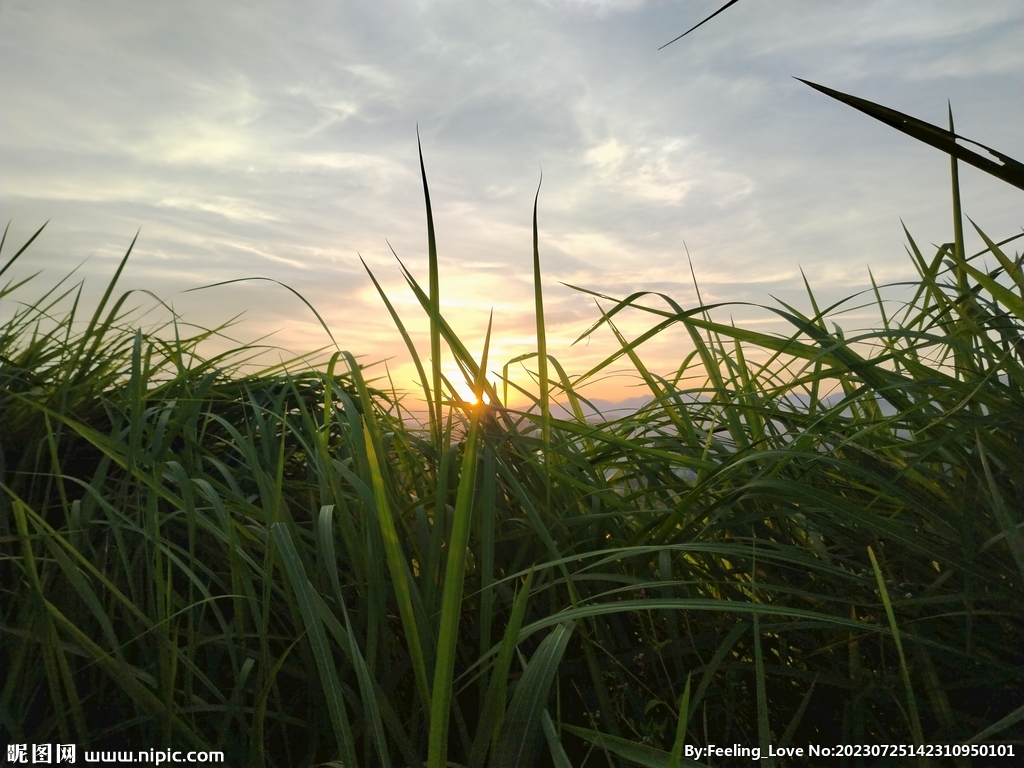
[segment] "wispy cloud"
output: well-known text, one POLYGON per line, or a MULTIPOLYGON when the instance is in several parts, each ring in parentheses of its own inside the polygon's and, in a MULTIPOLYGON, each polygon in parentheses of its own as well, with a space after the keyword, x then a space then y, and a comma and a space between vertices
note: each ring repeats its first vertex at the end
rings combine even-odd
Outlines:
MULTIPOLYGON (((715 8, 628 0, 297 2, 141 4, 107 0, 87 4, 9 0, 0 5, 0 212, 12 223, 12 241, 52 218, 31 267, 43 264, 57 274, 93 253, 83 272, 100 282, 139 226, 142 231, 126 280, 169 297, 196 322, 213 324, 249 306, 243 338, 278 329, 277 341, 301 351, 324 341, 303 305, 269 285, 230 286, 199 294, 178 293, 193 286, 257 273, 286 282, 310 298, 352 351, 390 360, 392 374, 409 378, 401 343, 358 261, 361 254, 386 284, 417 334, 417 310, 399 277, 387 242, 420 275, 426 239, 415 132, 422 138, 442 258, 442 304, 473 341, 494 306, 504 335, 494 347, 510 356, 528 351, 533 338, 530 213, 541 169, 540 242, 554 351, 584 366, 609 350, 596 340, 567 347, 595 316, 591 301, 559 285, 562 280, 618 295, 648 287, 694 301, 684 242, 705 298, 769 302, 769 293, 801 301, 801 267, 817 290, 836 295, 866 281, 868 265, 884 280, 905 274, 900 216, 923 241, 947 238, 945 158, 827 100, 790 78, 798 74, 939 122, 950 98, 962 133, 1021 157, 1024 110, 1019 94, 1024 11, 1018 2, 745 3, 660 53, 658 46, 715 8)), ((965 201, 987 229, 1019 225, 1019 202, 969 169, 964 173, 965 201)), ((654 368, 675 366, 678 347, 651 346, 654 368)))

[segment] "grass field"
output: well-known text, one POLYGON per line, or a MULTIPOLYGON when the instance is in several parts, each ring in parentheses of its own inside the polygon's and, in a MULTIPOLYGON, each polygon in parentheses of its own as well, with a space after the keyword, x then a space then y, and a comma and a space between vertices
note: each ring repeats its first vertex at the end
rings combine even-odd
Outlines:
MULTIPOLYGON (((927 253, 907 234, 916 282, 875 287, 836 306, 819 307, 809 287, 806 307, 765 307, 788 325, 789 334, 759 333, 716 320, 728 307, 683 307, 663 295, 607 296, 593 326, 616 340, 598 368, 572 376, 547 355, 535 202, 533 235, 538 353, 518 361, 534 372, 529 409, 510 410, 500 366, 466 348, 443 317, 428 194, 429 285, 402 270, 430 321, 431 350, 416 350, 386 293, 380 295, 416 362, 430 418, 419 428, 395 393, 375 388, 346 351, 317 368, 300 360, 247 373, 248 347, 206 360, 199 347, 214 331, 185 337, 179 324, 139 331, 115 286, 130 249, 94 312, 81 309, 78 286, 65 282, 25 299, 31 280, 2 283, 0 298, 15 310, 0 332, 0 727, 5 742, 225 750, 229 766, 349 765, 693 765, 683 746, 736 745, 760 749, 845 744, 1005 744, 1024 754, 1024 273, 1008 239, 966 254, 954 160, 954 237, 927 253), (589 421, 581 384, 626 359, 649 390, 649 404, 618 420, 589 421), (647 369, 639 344, 672 326, 687 330, 693 349, 668 376, 647 369), (453 356, 480 399, 463 403, 440 373, 440 356, 453 356), (851 305, 876 307, 878 321, 868 330, 842 329, 831 320, 851 305), (626 340, 614 323, 626 311, 649 314, 650 331, 626 340)), ((971 758, 866 758, 836 758, 834 765, 971 764, 971 758)), ((750 761, 714 756, 698 764, 745 765, 750 761)), ((0 261, 2 276, 31 244, 0 261)))

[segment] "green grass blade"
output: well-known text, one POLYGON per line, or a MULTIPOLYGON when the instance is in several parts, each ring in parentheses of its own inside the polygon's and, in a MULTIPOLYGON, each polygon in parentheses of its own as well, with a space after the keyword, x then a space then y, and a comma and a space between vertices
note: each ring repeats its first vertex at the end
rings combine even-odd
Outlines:
POLYGON ((691 675, 688 674, 684 690, 680 701, 676 733, 672 749, 669 755, 668 768, 681 768, 686 738, 687 724, 689 720, 691 685, 691 675))
POLYGON ((1014 519, 1003 498, 997 483, 981 437, 977 434, 976 438, 978 454, 981 461, 984 475, 988 488, 991 507, 995 517, 999 524, 1013 558, 1016 563, 1021 580, 1024 585, 1024 532, 1014 519))
MULTIPOLYGON (((451 708, 453 674, 458 641, 466 563, 466 556, 472 520, 473 499, 476 482, 479 420, 483 407, 476 407, 472 412, 456 499, 442 593, 442 602, 432 694, 428 751, 428 768, 444 768, 447 760, 448 727, 451 708)), ((491 329, 490 321, 485 338, 483 353, 475 388, 476 395, 482 400, 491 329)))
POLYGON ((803 83, 916 139, 940 150, 1020 189, 1024 189, 1024 164, 984 145, 900 112, 848 94, 795 77, 803 83), (958 141, 972 144, 999 158, 998 163, 963 146, 958 141))
POLYGON ((422 365, 422 361, 408 332, 397 311, 372 272, 366 264, 360 259, 366 271, 382 299, 412 358, 423 390, 425 401, 428 406, 428 417, 432 434, 440 429, 440 424, 435 423, 437 413, 432 405, 433 401, 429 381, 422 365))
POLYGON ((318 523, 319 544, 327 564, 327 573, 333 589, 336 603, 342 610, 348 647, 348 655, 355 669, 362 699, 370 721, 375 745, 382 765, 390 767, 390 755, 383 727, 380 704, 374 681, 360 649, 348 615, 338 576, 332 531, 333 508, 326 504, 321 510, 318 523))
POLYGON ((439 285, 438 254, 428 186, 418 129, 417 126, 417 143, 426 212, 428 243, 429 298, 428 315, 430 326, 430 346, 432 377, 432 398, 428 404, 435 414, 432 422, 435 426, 434 441, 436 451, 440 454, 442 447, 442 436, 440 431, 442 422, 441 381, 441 321, 439 285))
POLYGON ((1024 706, 1020 706, 996 722, 976 734, 963 742, 966 744, 976 744, 984 742, 987 739, 1024 720, 1024 706))
POLYGON ((779 742, 780 747, 788 748, 791 744, 794 736, 814 693, 818 681, 814 679, 803 697, 797 709, 786 728, 779 742))
POLYGON ((542 176, 535 197, 533 212, 532 230, 533 244, 533 269, 538 370, 539 396, 541 415, 542 440, 546 451, 550 444, 550 413, 548 364, 545 321, 538 237, 537 209, 542 176))
MULTIPOLYGON (((23 244, 21 248, 0 267, 0 275, 1 277, 27 249, 42 232, 45 227, 48 223, 47 221, 23 244)), ((2 240, 0 240, 0 250, 2 250, 2 244, 6 241, 6 237, 10 224, 5 227, 2 240)))
POLYGON ((549 713, 546 709, 542 714, 541 721, 543 732, 549 748, 555 768, 573 768, 570 760, 563 746, 560 741, 555 725, 549 713))
POLYGON ((542 641, 527 665, 519 681, 505 717, 500 739, 491 764, 496 768, 521 768, 534 763, 542 727, 541 722, 558 668, 575 625, 572 621, 559 625, 542 641))
POLYGON ((769 745, 772 741, 769 722, 767 693, 766 692, 766 681, 758 613, 756 606, 752 612, 752 621, 753 643, 755 662, 755 678, 759 743, 763 760, 769 768, 774 768, 774 758, 767 757, 769 745))
POLYGON ((659 47, 658 50, 662 49, 684 37, 724 11, 739 1, 737 0, 729 0, 727 3, 695 25, 690 28, 683 33, 667 43, 659 47))
POLYGON ((412 590, 416 587, 408 580, 405 556, 402 552, 394 519, 385 489, 380 465, 368 424, 364 421, 363 431, 378 518, 384 542, 385 550, 407 643, 411 656, 417 684, 417 689, 426 709, 430 706, 431 696, 419 626, 416 620, 412 599, 412 590))
MULTIPOLYGON (((921 746, 924 742, 923 732, 917 708, 916 700, 902 644, 900 633, 892 606, 882 573, 872 548, 868 546, 867 550, 892 633, 899 657, 901 674, 904 685, 911 728, 915 746, 921 746)), ((923 757, 919 760, 923 766, 928 763, 927 758, 923 757)))
POLYGON ((504 717, 507 682, 531 590, 535 569, 531 567, 515 597, 511 614, 506 627, 496 660, 490 674, 490 681, 482 707, 476 735, 469 759, 469 766, 482 766, 489 747, 496 749, 504 717))
POLYGON ((270 530, 303 619, 327 704, 334 731, 334 735, 343 765, 354 768, 358 765, 353 737, 347 715, 341 683, 323 626, 311 595, 312 589, 286 525, 281 522, 274 522, 270 530))

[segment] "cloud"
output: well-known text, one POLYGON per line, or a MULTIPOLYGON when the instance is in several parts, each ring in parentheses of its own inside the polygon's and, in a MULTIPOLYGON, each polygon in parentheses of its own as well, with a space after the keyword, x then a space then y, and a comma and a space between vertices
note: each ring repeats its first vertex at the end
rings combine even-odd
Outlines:
POLYGON ((646 0, 536 0, 541 4, 556 10, 567 10, 594 14, 600 19, 612 14, 635 12, 642 8, 646 4, 646 0))
MULTIPOLYGON (((416 143, 419 125, 442 261, 443 299, 459 326, 476 339, 493 305, 506 337, 494 349, 527 351, 532 334, 532 206, 541 169, 540 244, 551 338, 567 343, 594 318, 591 301, 558 285, 560 279, 621 296, 646 286, 692 301, 687 248, 705 297, 769 302, 768 291, 802 301, 799 266, 825 295, 866 282, 866 265, 888 279, 906 275, 900 218, 924 241, 948 238, 947 159, 791 80, 797 74, 937 122, 951 99, 963 134, 1021 157, 1019 79, 1024 12, 1017 2, 744 3, 661 53, 655 48, 700 19, 692 6, 624 0, 509 2, 170 3, 160 5, 100 0, 86 4, 9 0, 0 5, 0 214, 13 222, 11 243, 49 217, 54 221, 32 252, 55 272, 94 252, 83 272, 103 279, 139 226, 142 231, 127 277, 163 295, 202 283, 259 273, 288 283, 312 300, 353 351, 394 358, 393 370, 404 370, 402 345, 357 259, 362 255, 417 322, 387 244, 419 275, 425 273, 425 219, 416 143)), ((243 337, 278 328, 285 343, 297 347, 317 337, 304 306, 268 286, 217 288, 216 300, 177 297, 202 323, 253 305, 243 337)), ((1019 205, 996 184, 967 168, 962 172, 965 204, 987 231, 1019 226, 1019 205)), ((584 365, 602 355, 596 342, 572 349, 584 365)), ((674 365, 668 348, 652 364, 674 365)))

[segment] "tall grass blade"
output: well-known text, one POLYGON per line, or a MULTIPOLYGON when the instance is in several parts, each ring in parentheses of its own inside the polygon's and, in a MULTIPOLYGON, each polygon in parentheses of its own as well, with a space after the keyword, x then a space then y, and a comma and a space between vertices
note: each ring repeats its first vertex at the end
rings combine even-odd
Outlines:
MULTIPOLYGON (((368 266, 360 259, 367 273, 383 301, 411 356, 417 371, 418 377, 424 393, 424 402, 428 405, 432 403, 430 384, 423 367, 421 358, 417 351, 410 335, 392 303, 368 266)), ((433 424, 434 411, 432 405, 428 410, 428 416, 432 420, 428 423, 433 424)))
POLYGON ((363 431, 378 519, 383 537, 385 550, 407 643, 411 656, 419 693, 425 708, 429 707, 431 697, 420 631, 413 606, 412 593, 415 588, 408 577, 405 555, 402 551, 393 515, 388 501, 381 470, 381 466, 374 447, 374 440, 366 420, 370 415, 364 416, 363 431))
POLYGON ((730 0, 728 2, 713 13, 677 37, 665 44, 659 47, 660 50, 675 42, 701 26, 730 7, 735 4, 739 0, 730 0))
POLYGON ((559 736, 554 723, 549 713, 545 710, 542 714, 542 722, 543 732, 549 748, 555 768, 573 768, 571 761, 559 739, 559 736))
POLYGON ((755 667, 755 678, 759 745, 761 750, 762 758, 768 768, 775 768, 775 757, 768 757, 769 745, 773 742, 770 726, 768 707, 768 698, 766 688, 766 677, 763 656, 762 640, 755 594, 752 615, 753 644, 755 667))
POLYGON ((479 420, 483 407, 484 385, 492 322, 489 321, 481 360, 474 389, 479 405, 473 408, 466 443, 448 547, 447 561, 442 591, 442 600, 430 713, 430 725, 428 751, 428 768, 445 768, 448 752, 448 728, 452 702, 453 673, 458 642, 466 564, 466 556, 472 520, 473 500, 476 482, 479 420))
POLYGON ((534 578, 534 568, 531 567, 515 597, 511 613, 490 676, 490 682, 486 692, 480 718, 477 725, 477 732, 469 758, 469 765, 475 767, 483 765, 488 749, 492 748, 496 750, 505 715, 506 691, 509 673, 514 657, 534 578))
POLYGON ((550 413, 547 345, 538 238, 538 226, 537 215, 541 178, 535 197, 532 224, 533 252, 533 269, 537 350, 539 396, 543 445, 546 453, 550 444, 550 413))
POLYGON ((1024 189, 1024 164, 998 151, 954 133, 952 129, 946 130, 884 106, 799 78, 795 79, 918 140, 940 150, 1020 189, 1024 189), (969 143, 986 151, 999 160, 994 161, 963 146, 957 141, 969 143))
POLYGON ((687 726, 689 720, 691 687, 691 674, 688 673, 684 690, 680 700, 679 710, 676 733, 668 763, 669 768, 678 768, 682 765, 683 751, 685 746, 687 726))
MULTIPOLYGON (((872 548, 868 546, 867 550, 871 563, 881 599, 882 599, 899 658, 901 675, 903 680, 911 728, 915 746, 920 747, 924 742, 923 732, 917 708, 916 699, 910 677, 909 668, 906 661, 899 629, 882 573, 872 548)), ((928 765, 927 757, 920 757, 919 762, 923 765, 928 765)))
POLYGON ((440 456, 442 445, 441 427, 442 423, 441 380, 441 320, 439 290, 438 258, 434 226, 428 186, 419 134, 417 126, 417 143, 426 212, 428 243, 429 298, 428 315, 430 326, 430 348, 432 372, 432 397, 428 404, 432 417, 431 422, 435 449, 440 456))
POLYGON ((315 607, 311 587, 287 527, 282 521, 271 524, 270 530, 303 619, 327 704, 341 761, 344 766, 354 768, 358 765, 353 738, 344 701, 344 696, 338 673, 319 614, 315 607))
POLYGON ((542 728, 541 721, 559 665, 574 628, 574 621, 559 625, 543 640, 528 663, 518 683, 503 724, 501 736, 491 764, 496 768, 520 768, 534 764, 542 728))
MULTIPOLYGON (((48 223, 47 221, 12 255, 0 268, 0 276, 2 276, 28 248, 42 232, 48 223)), ((0 244, 0 252, 2 252, 2 247, 6 240, 7 233, 9 229, 10 223, 5 228, 0 244)))

